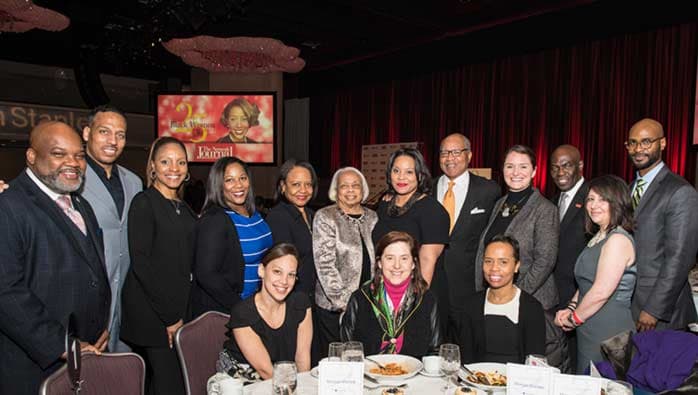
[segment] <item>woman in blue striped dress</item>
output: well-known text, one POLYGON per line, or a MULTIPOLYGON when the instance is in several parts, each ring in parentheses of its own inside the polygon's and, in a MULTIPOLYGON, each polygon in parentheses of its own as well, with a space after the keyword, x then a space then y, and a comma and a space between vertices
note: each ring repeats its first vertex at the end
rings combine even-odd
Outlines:
POLYGON ((236 157, 224 157, 215 162, 210 171, 207 183, 206 199, 196 227, 196 243, 195 260, 192 270, 193 275, 192 296, 192 310, 195 317, 207 311, 213 310, 229 313, 236 303, 255 294, 261 283, 257 269, 264 254, 272 245, 272 235, 269 227, 255 207, 251 176, 247 164, 236 157))

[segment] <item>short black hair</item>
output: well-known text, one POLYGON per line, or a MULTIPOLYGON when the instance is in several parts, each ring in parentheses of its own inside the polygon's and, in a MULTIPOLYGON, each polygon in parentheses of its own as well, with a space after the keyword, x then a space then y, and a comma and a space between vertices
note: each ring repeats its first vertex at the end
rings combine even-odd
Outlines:
POLYGON ((126 122, 126 116, 124 112, 118 108, 110 104, 106 104, 95 107, 88 113, 87 120, 88 126, 91 128, 93 124, 95 117, 100 113, 112 112, 120 115, 126 122))
POLYGON ((286 201, 286 198, 283 196, 281 184, 286 180, 291 170, 295 167, 299 167, 307 169, 311 175, 313 190, 313 192, 310 200, 313 200, 317 194, 318 184, 316 172, 311 164, 304 160, 299 160, 292 158, 285 161, 280 168, 278 177, 276 183, 276 189, 274 195, 274 202, 277 203, 280 201, 286 201))
POLYGON ((503 234, 497 234, 486 244, 485 249, 490 245, 497 242, 507 244, 511 246, 513 251, 513 255, 516 262, 520 261, 520 249, 519 242, 513 237, 503 234))

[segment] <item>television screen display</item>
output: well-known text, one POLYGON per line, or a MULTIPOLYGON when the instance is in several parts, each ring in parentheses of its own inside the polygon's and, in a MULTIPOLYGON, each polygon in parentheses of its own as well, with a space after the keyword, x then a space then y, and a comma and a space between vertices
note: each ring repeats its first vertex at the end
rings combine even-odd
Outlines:
POLYGON ((170 136, 178 139, 185 144, 190 162, 214 162, 223 156, 235 156, 251 164, 275 164, 276 128, 276 92, 183 92, 181 93, 162 93, 157 95, 157 109, 156 126, 158 136, 170 136))

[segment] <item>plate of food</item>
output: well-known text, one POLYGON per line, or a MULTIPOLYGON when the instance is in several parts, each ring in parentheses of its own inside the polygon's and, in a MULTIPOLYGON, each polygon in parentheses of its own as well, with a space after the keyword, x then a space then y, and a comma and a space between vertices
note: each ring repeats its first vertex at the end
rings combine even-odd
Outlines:
POLYGON ((502 392, 506 390, 507 379, 506 374, 506 365, 501 363, 494 363, 484 362, 464 365, 475 374, 469 376, 462 368, 458 375, 469 384, 475 387, 485 390, 502 392))
POLYGON ((417 359, 410 356, 397 354, 381 354, 367 357, 383 365, 383 369, 368 359, 364 359, 364 371, 365 375, 376 380, 383 381, 402 381, 416 375, 423 367, 422 362, 417 359))

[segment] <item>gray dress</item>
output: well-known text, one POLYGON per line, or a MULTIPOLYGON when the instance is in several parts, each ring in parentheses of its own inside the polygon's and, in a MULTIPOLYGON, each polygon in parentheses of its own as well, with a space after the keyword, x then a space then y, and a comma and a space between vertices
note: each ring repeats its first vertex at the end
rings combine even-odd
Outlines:
MULTIPOLYGON (((577 359, 577 373, 583 373, 588 366, 590 361, 599 361, 603 359, 600 349, 601 342, 623 331, 635 329, 635 324, 632 318, 630 306, 636 280, 636 268, 634 264, 633 266, 626 268, 616 289, 605 304, 592 317, 588 318, 584 324, 576 329, 578 354, 577 359)), ((587 246, 577 259, 574 272, 578 286, 580 303, 592 286, 595 279, 601 250, 610 236, 615 233, 619 233, 625 236, 634 244, 633 237, 624 229, 617 227, 609 233, 607 237, 591 247, 587 246)))

